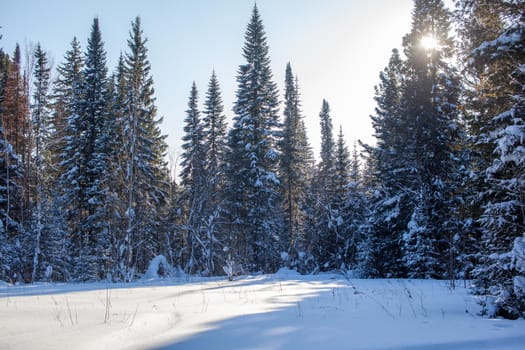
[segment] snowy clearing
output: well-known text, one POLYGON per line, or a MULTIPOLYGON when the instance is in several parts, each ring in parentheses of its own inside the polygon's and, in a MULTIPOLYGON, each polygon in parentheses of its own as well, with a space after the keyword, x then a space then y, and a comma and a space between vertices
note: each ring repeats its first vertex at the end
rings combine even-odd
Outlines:
POLYGON ((231 282, 218 278, 185 278, 124 284, 47 284, 12 286, 0 284, 0 349, 369 349, 522 349, 525 342, 525 320, 486 319, 477 315, 479 308, 474 299, 463 286, 451 291, 446 281, 420 280, 347 280, 342 275, 327 274, 315 276, 302 276, 286 270, 273 275, 243 277, 231 282))

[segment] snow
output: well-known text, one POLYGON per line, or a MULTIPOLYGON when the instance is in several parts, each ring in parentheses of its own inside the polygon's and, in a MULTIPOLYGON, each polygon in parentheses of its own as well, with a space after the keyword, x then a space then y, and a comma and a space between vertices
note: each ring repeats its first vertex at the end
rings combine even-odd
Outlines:
POLYGON ((274 275, 244 276, 228 282, 225 278, 206 278, 186 277, 137 282, 130 284, 66 284, 0 285, 0 349, 7 349, 251 349, 466 349, 522 349, 525 342, 525 320, 486 319, 477 315, 480 308, 465 287, 449 290, 447 281, 423 280, 371 280, 349 279, 337 274, 302 276, 290 270, 283 269, 274 275))
POLYGON ((148 269, 141 279, 146 280, 152 280, 162 278, 166 276, 171 274, 172 270, 171 266, 168 262, 165 256, 159 255, 153 258, 149 265, 148 269))

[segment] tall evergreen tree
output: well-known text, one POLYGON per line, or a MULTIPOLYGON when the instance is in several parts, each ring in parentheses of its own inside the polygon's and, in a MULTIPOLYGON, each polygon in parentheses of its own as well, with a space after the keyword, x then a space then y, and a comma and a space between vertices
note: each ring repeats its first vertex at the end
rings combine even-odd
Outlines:
POLYGON ((0 118, 0 280, 11 281, 19 280, 20 271, 16 270, 16 256, 14 253, 16 241, 21 231, 22 226, 15 216, 19 210, 22 189, 19 182, 22 178, 22 168, 20 159, 15 153, 12 146, 6 140, 2 124, 2 120, 0 118))
POLYGON ((339 197, 335 202, 342 202, 346 196, 350 179, 350 173, 351 165, 350 154, 348 150, 342 129, 342 126, 340 126, 338 135, 337 139, 335 155, 335 188, 336 192, 335 196, 339 197))
POLYGON ((466 56, 469 63, 467 72, 473 83, 467 93, 473 102, 468 105, 468 119, 475 143, 475 172, 477 181, 477 199, 473 214, 481 226, 483 254, 479 266, 474 270, 476 292, 485 296, 484 311, 491 316, 502 316, 510 318, 522 317, 525 313, 525 282, 523 259, 520 260, 522 236, 525 225, 523 191, 524 175, 523 131, 525 108, 524 85, 525 50, 523 43, 525 39, 524 10, 519 2, 495 1, 489 5, 472 1, 460 1, 466 56))
MULTIPOLYGON (((329 191, 334 189, 329 187, 334 184, 330 184, 331 175, 332 175, 335 168, 335 145, 332 120, 330 114, 330 108, 328 102, 323 99, 321 111, 319 115, 320 119, 321 133, 321 145, 319 169, 319 173, 318 178, 320 179, 322 187, 329 191)), ((332 193, 328 191, 328 195, 329 197, 332 193)))
POLYGON ((60 211, 64 216, 64 220, 69 238, 70 274, 76 279, 78 270, 73 268, 78 262, 80 257, 84 250, 82 239, 82 220, 85 210, 85 196, 82 185, 85 174, 85 160, 82 159, 84 147, 83 131, 85 126, 82 120, 81 102, 84 97, 83 89, 84 83, 84 64, 82 59, 78 42, 74 39, 70 50, 65 54, 65 62, 58 68, 60 76, 56 86, 55 125, 54 143, 52 149, 57 151, 56 173, 61 177, 58 182, 59 198, 58 197, 60 211), (59 127, 63 118, 63 128, 59 127))
POLYGON ((70 216, 68 220, 70 224, 75 274, 78 279, 85 280, 93 280, 106 276, 108 267, 106 250, 108 246, 105 212, 106 184, 109 177, 108 173, 109 165, 107 161, 106 124, 109 117, 108 105, 109 101, 106 56, 101 35, 98 18, 94 18, 85 56, 85 66, 82 72, 82 81, 73 81, 73 101, 67 123, 66 132, 66 146, 63 152, 63 160, 61 164, 64 168, 61 183, 64 192, 63 203, 68 203, 70 216))
POLYGON ((50 167, 46 164, 49 162, 48 143, 50 136, 51 117, 49 96, 50 74, 51 70, 45 53, 38 43, 34 54, 35 58, 33 102, 31 106, 34 141, 34 167, 31 175, 33 192, 32 209, 34 216, 34 222, 33 229, 35 233, 34 254, 31 281, 35 281, 40 268, 42 270, 41 262, 42 246, 48 242, 48 238, 43 236, 45 228, 44 217, 45 206, 48 198, 46 189, 49 185, 49 181, 46 181, 45 174, 50 167))
POLYGON ((274 271, 277 266, 276 252, 281 225, 277 202, 279 181, 276 175, 278 160, 278 153, 276 149, 280 126, 278 112, 278 94, 276 85, 273 81, 265 31, 258 9, 254 6, 251 19, 247 27, 243 52, 246 63, 240 66, 237 78, 238 86, 234 108, 235 115, 230 136, 228 191, 230 196, 229 210, 232 224, 230 245, 241 264, 250 270, 274 271))
POLYGON ((335 149, 334 164, 334 176, 333 181, 334 191, 331 200, 331 223, 336 235, 335 251, 334 258, 335 258, 334 265, 337 267, 344 267, 355 264, 351 259, 353 255, 352 251, 355 250, 352 242, 349 222, 351 214, 348 209, 348 200, 350 185, 350 172, 351 166, 350 155, 343 135, 342 126, 340 126, 335 149))
POLYGON ((162 120, 157 117, 150 63, 147 57, 146 40, 143 36, 140 18, 138 17, 133 21, 128 44, 128 51, 125 57, 125 69, 127 97, 124 109, 125 120, 123 121, 125 150, 124 155, 124 161, 126 172, 126 209, 125 213, 126 223, 126 233, 121 247, 123 266, 123 275, 128 279, 147 268, 149 262, 158 252, 160 214, 158 210, 165 201, 168 175, 164 158, 167 147, 159 126, 162 120))
POLYGON ((204 136, 203 125, 198 108, 198 91, 195 82, 193 82, 188 103, 187 115, 185 121, 183 141, 183 152, 181 156, 181 176, 186 204, 186 222, 185 226, 188 254, 186 269, 187 273, 194 273, 199 267, 203 267, 203 263, 202 259, 205 255, 201 233, 204 206, 207 199, 207 192, 205 189, 205 165, 204 136))
POLYGON ((203 125, 198 107, 198 91, 195 82, 193 82, 188 103, 187 115, 185 121, 183 141, 181 159, 181 175, 182 184, 189 192, 188 196, 192 197, 191 192, 198 191, 203 184, 204 160, 204 134, 203 125))
POLYGON ((53 85, 53 99, 52 134, 50 142, 51 170, 52 177, 58 178, 64 171, 61 166, 61 154, 66 144, 66 135, 67 121, 75 102, 75 88, 79 86, 82 79, 82 72, 84 65, 80 44, 75 36, 71 43, 71 48, 64 54, 64 62, 57 67, 58 76, 53 85))
POLYGON ((218 80, 214 71, 209 82, 206 97, 203 121, 204 135, 205 165, 206 197, 204 212, 204 234, 206 245, 206 270, 210 273, 215 273, 219 262, 224 262, 225 258, 217 248, 225 243, 224 230, 224 207, 226 166, 225 159, 228 150, 226 117, 223 113, 224 108, 218 80))
POLYGON ((374 190, 372 198, 372 220, 369 230, 361 243, 360 254, 360 269, 363 276, 376 277, 390 277, 403 275, 400 246, 402 234, 406 227, 410 213, 410 191, 406 190, 412 175, 413 164, 406 157, 405 150, 410 147, 407 134, 406 119, 400 110, 400 103, 402 94, 403 72, 403 64, 398 51, 394 49, 390 58, 388 66, 380 73, 380 84, 375 88, 376 114, 371 117, 377 142, 375 147, 364 145, 365 150, 368 155, 368 165, 372 175, 368 185, 374 190))
POLYGON ((294 267, 298 263, 299 253, 305 249, 305 209, 306 191, 313 167, 313 156, 308 141, 301 109, 301 103, 299 89, 297 80, 293 75, 290 63, 286 67, 285 77, 284 116, 283 135, 279 144, 281 153, 280 164, 280 171, 281 187, 285 229, 281 238, 282 248, 286 255, 290 267, 294 267))
POLYGON ((206 152, 206 172, 208 175, 208 181, 211 181, 213 189, 212 192, 216 192, 223 182, 224 172, 224 166, 225 156, 227 149, 227 131, 226 118, 223 113, 224 108, 219 83, 215 72, 213 72, 208 85, 208 89, 206 95, 203 123, 205 137, 203 147, 206 152))
POLYGON ((311 225, 310 240, 312 242, 313 252, 316 262, 322 270, 336 269, 340 267, 340 262, 337 251, 340 238, 337 231, 337 222, 338 214, 334 204, 336 190, 336 145, 334 140, 332 119, 330 113, 330 108, 327 101, 323 100, 321 111, 319 115, 321 130, 321 141, 320 162, 314 179, 312 185, 313 197, 313 209, 314 225, 311 225))
POLYGON ((370 234, 370 228, 369 219, 371 215, 370 204, 367 195, 368 188, 363 180, 364 176, 362 174, 360 156, 357 149, 357 142, 354 143, 348 171, 349 182, 347 186, 344 211, 345 215, 346 235, 343 249, 345 266, 350 269, 359 272, 359 248, 367 234, 370 234))
POLYGON ((459 143, 460 133, 458 99, 459 85, 457 72, 449 62, 453 54, 454 44, 450 34, 450 14, 441 0, 415 0, 411 33, 405 36, 403 43, 406 57, 405 78, 401 103, 402 112, 408 116, 407 124, 412 147, 404 149, 409 153, 414 165, 414 177, 409 187, 413 192, 416 200, 407 231, 403 238, 404 261, 410 277, 434 277, 454 279, 453 257, 454 245, 454 236, 458 231, 459 225, 453 212, 456 191, 455 181, 460 165, 455 148, 459 143), (436 46, 431 48, 423 46, 424 40, 429 37, 436 42, 436 46))

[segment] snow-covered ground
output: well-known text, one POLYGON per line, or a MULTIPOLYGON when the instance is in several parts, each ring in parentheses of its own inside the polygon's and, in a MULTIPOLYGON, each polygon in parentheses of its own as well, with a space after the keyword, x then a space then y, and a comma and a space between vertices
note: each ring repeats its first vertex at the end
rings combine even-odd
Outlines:
POLYGON ((446 281, 418 280, 349 280, 340 275, 327 274, 314 276, 302 276, 286 270, 273 275, 242 277, 232 282, 219 278, 185 278, 124 284, 43 284, 14 286, 0 285, 0 349, 251 349, 424 349, 476 349, 525 349, 525 320, 484 319, 477 315, 479 307, 463 286, 450 290, 446 281))

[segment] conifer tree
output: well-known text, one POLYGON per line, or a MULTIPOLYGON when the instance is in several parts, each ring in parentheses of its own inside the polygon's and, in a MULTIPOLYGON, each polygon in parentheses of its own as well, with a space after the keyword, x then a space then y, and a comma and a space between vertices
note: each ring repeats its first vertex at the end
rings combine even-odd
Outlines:
POLYGON ((345 211, 345 223, 346 235, 343 249, 344 257, 343 261, 346 268, 359 272, 359 249, 365 237, 370 234, 369 218, 371 217, 371 206, 366 192, 370 190, 363 179, 364 177, 362 173, 361 166, 360 156, 357 149, 357 142, 354 143, 348 171, 349 182, 347 186, 344 211, 345 211))
POLYGON ((82 72, 84 65, 80 44, 75 36, 71 43, 71 48, 64 54, 64 62, 57 67, 58 76, 53 85, 53 98, 52 105, 53 109, 52 124, 52 134, 49 146, 51 158, 51 177, 58 178, 64 171, 61 166, 62 159, 61 156, 66 144, 66 131, 68 118, 74 105, 75 90, 80 84, 82 80, 82 72))
POLYGON ((16 268, 15 242, 21 231, 22 227, 21 223, 17 220, 16 215, 19 210, 22 188, 18 182, 22 179, 22 168, 20 159, 15 153, 12 146, 6 140, 2 124, 2 120, 0 118, 0 280, 11 281, 15 281, 19 279, 18 275, 20 272, 16 268))
POLYGON ((523 24, 524 9, 519 2, 494 1, 491 6, 473 1, 460 1, 467 65, 471 86, 467 93, 470 99, 468 120, 475 144, 475 155, 476 192, 471 198, 476 199, 473 213, 482 233, 482 255, 474 272, 476 292, 484 296, 484 312, 492 316, 502 316, 508 318, 524 317, 525 309, 524 297, 525 293, 525 277, 523 263, 522 235, 525 226, 523 191, 523 153, 525 102, 524 92, 525 81, 524 68, 525 64, 524 53, 525 28, 523 24))
POLYGON ((348 209, 348 205, 350 185, 350 174, 351 164, 350 155, 343 135, 342 126, 340 126, 336 144, 334 162, 334 192, 331 201, 331 207, 332 211, 331 216, 332 225, 336 233, 336 244, 335 261, 334 263, 336 267, 345 267, 354 263, 349 255, 349 251, 355 250, 351 237, 350 227, 349 223, 351 214, 348 209))
POLYGON ((205 189, 205 167, 204 134, 203 125, 198 108, 198 91, 195 82, 193 82, 188 103, 187 115, 185 121, 183 141, 181 160, 181 176, 186 206, 186 222, 185 226, 188 254, 186 266, 186 271, 191 274, 203 264, 202 259, 205 255, 201 231, 204 206, 207 199, 207 192, 205 189))
POLYGON ((225 259, 217 248, 225 243, 223 219, 224 219, 224 206, 226 166, 225 159, 228 150, 226 117, 223 113, 224 108, 218 80, 214 71, 209 82, 206 97, 203 121, 204 135, 205 164, 206 200, 204 210, 204 222, 206 249, 206 270, 210 273, 215 273, 218 266, 215 262, 224 261, 225 259))
POLYGON ((335 196, 339 198, 334 199, 337 202, 342 202, 346 196, 348 189, 348 185, 350 181, 350 173, 351 165, 350 154, 346 145, 341 125, 340 124, 339 133, 337 139, 335 157, 335 188, 336 192, 335 196))
POLYGON ((402 98, 400 103, 403 114, 408 116, 407 124, 411 143, 404 149, 412 160, 414 176, 408 186, 417 200, 412 212, 407 231, 403 236, 403 258, 410 277, 437 277, 454 279, 453 262, 451 255, 454 249, 454 236, 458 231, 459 226, 453 212, 456 189, 454 185, 454 179, 461 165, 458 159, 455 148, 459 143, 460 131, 458 101, 459 85, 457 72, 449 63, 453 53, 454 46, 450 33, 450 15, 440 0, 416 0, 413 15, 413 22, 411 32, 405 36, 403 44, 406 59, 402 98), (437 46, 429 48, 422 44, 424 38, 430 36, 437 46))
POLYGON ((121 247, 123 266, 123 273, 126 279, 132 279, 135 274, 145 270, 149 262, 158 252, 160 214, 158 210, 165 202, 168 175, 164 158, 167 147, 159 125, 163 119, 157 117, 151 68, 147 55, 146 40, 143 36, 140 19, 138 16, 132 23, 132 27, 128 41, 128 51, 125 57, 125 70, 127 95, 124 111, 123 131, 125 148, 123 160, 126 173, 125 188, 126 208, 125 214, 126 222, 126 233, 121 247))
POLYGON ((38 43, 34 52, 35 60, 33 102, 31 106, 34 141, 34 167, 31 176, 34 192, 32 202, 32 209, 34 216, 34 224, 32 228, 35 235, 33 265, 31 281, 34 282, 41 268, 41 254, 46 252, 41 248, 49 241, 49 238, 43 236, 45 228, 44 216, 46 203, 48 202, 48 194, 45 188, 49 186, 49 181, 46 181, 45 174, 49 168, 48 164, 49 160, 48 143, 50 135, 51 119, 49 96, 50 74, 50 70, 46 54, 38 43))
POLYGON ((313 179, 312 188, 314 198, 313 207, 315 226, 311 226, 310 238, 313 248, 313 254, 320 268, 324 270, 335 269, 340 268, 337 250, 340 237, 338 237, 337 228, 337 221, 338 215, 337 210, 334 206, 334 201, 336 190, 336 146, 333 133, 333 126, 328 102, 323 99, 321 111, 319 115, 321 130, 321 141, 320 162, 318 166, 315 178, 313 179))
POLYGON ((305 203, 307 186, 311 175, 313 160, 312 152, 308 142, 301 109, 301 103, 299 89, 297 80, 293 75, 290 63, 286 65, 285 80, 285 87, 283 135, 279 144, 281 153, 280 164, 280 171, 281 187, 285 229, 281 238, 282 250, 287 253, 288 265, 293 268, 298 262, 299 252, 305 250, 305 203))
POLYGON ((106 126, 109 115, 109 101, 106 56, 100 30, 98 18, 94 18, 85 56, 85 66, 81 73, 81 81, 73 81, 73 95, 65 132, 65 147, 63 151, 61 167, 65 170, 61 177, 62 199, 63 203, 68 206, 69 217, 67 218, 71 231, 74 274, 79 280, 94 280, 105 277, 108 271, 109 241, 107 237, 107 228, 108 222, 105 217, 107 189, 110 165, 107 158, 107 147, 106 126))
POLYGON ((195 82, 193 82, 189 97, 184 129, 185 134, 183 137, 184 144, 182 146, 183 152, 181 155, 181 165, 182 169, 180 174, 182 184, 188 191, 188 197, 193 197, 192 192, 198 191, 203 184, 203 178, 202 180, 204 161, 204 134, 203 125, 198 107, 198 91, 195 82))
POLYGON ((278 160, 277 144, 280 126, 278 112, 278 94, 276 85, 273 81, 265 31, 258 9, 254 6, 251 19, 247 27, 243 55, 246 63, 240 66, 237 78, 238 86, 234 108, 233 128, 230 132, 229 141, 230 152, 228 157, 229 163, 228 185, 230 222, 232 223, 230 245, 227 249, 233 248, 234 259, 241 259, 238 262, 250 270, 270 272, 276 269, 277 239, 280 235, 281 223, 277 202, 279 181, 276 175, 278 160))

